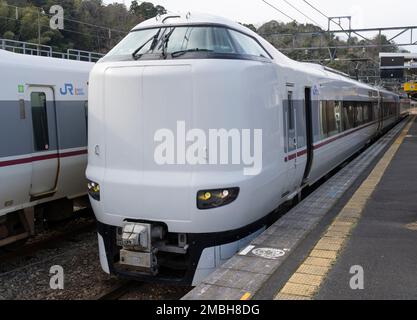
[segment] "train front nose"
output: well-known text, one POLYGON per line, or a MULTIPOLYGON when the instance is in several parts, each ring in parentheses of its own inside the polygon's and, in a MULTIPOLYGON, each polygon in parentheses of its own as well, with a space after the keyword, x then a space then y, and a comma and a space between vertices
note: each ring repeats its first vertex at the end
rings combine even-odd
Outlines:
MULTIPOLYGON (((177 135, 177 125, 179 121, 184 125, 184 131, 192 127, 193 91, 190 65, 180 64, 181 65, 145 66, 137 66, 129 68, 108 68, 105 73, 104 88, 104 128, 105 150, 105 176, 101 186, 101 195, 103 210, 107 214, 123 217, 123 219, 136 219, 156 221, 174 220, 181 221, 188 221, 190 212, 186 204, 189 199, 188 188, 191 182, 191 171, 184 166, 162 165, 156 154, 157 146, 165 142, 159 139, 160 133, 177 135), (175 215, 166 205, 170 203, 175 207, 175 215)), ((174 150, 175 145, 173 141, 165 141, 172 150, 166 150, 167 153, 174 150)), ((169 158, 173 155, 163 153, 169 158)))
MULTIPOLYGON (((267 212, 275 207, 276 197, 273 191, 280 186, 275 184, 273 165, 263 167, 263 159, 277 159, 274 149, 262 148, 278 141, 276 82, 276 74, 272 64, 249 61, 214 59, 187 59, 181 60, 125 62, 98 64, 91 76, 90 86, 91 98, 89 108, 89 163, 87 172, 94 211, 99 222, 100 251, 103 269, 122 274, 138 275, 129 273, 132 266, 134 271, 146 270, 148 275, 158 273, 158 279, 162 279, 171 270, 188 270, 190 277, 196 269, 212 270, 213 265, 199 265, 200 257, 206 249, 230 242, 237 248, 240 244, 240 230, 260 219, 259 210, 267 212), (243 129, 252 135, 262 127, 261 146, 260 175, 245 175, 245 170, 251 166, 232 156, 236 148, 243 154, 243 129), (196 152, 206 160, 215 159, 214 163, 195 164, 190 160, 196 152), (211 130, 226 132, 225 139, 214 136, 217 144, 211 144, 210 135, 211 130), (225 163, 220 162, 223 156, 227 159, 225 163)), ((254 148, 254 135, 249 144, 254 148)), ((178 278, 191 280, 182 274, 178 278)), ((260 227, 256 224, 250 232, 260 227)))
POLYGON ((273 150, 262 148, 263 144, 277 143, 277 100, 275 92, 276 76, 272 65, 255 61, 225 60, 184 59, 180 60, 98 64, 91 76, 90 89, 92 93, 89 108, 89 163, 86 176, 91 180, 91 194, 100 200, 92 202, 99 222, 120 227, 127 221, 161 222, 167 225, 169 232, 182 233, 210 233, 237 229, 257 219, 257 211, 251 207, 256 204, 243 202, 249 197, 259 199, 272 196, 253 187, 255 180, 264 184, 262 176, 266 174, 262 164, 278 158, 273 150), (242 155, 246 152, 255 155, 255 149, 260 156, 251 163, 245 163, 242 155), (259 174, 251 176, 244 173, 253 167, 259 168, 259 174), (244 146, 244 131, 249 134, 250 141, 244 146), (255 131, 259 131, 263 132, 255 141, 255 131))

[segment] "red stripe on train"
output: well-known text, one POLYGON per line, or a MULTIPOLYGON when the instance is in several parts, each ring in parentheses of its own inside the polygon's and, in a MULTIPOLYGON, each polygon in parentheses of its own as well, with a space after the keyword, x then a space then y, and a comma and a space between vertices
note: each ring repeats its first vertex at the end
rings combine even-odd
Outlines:
POLYGON ((60 158, 64 158, 81 155, 87 154, 87 150, 78 150, 80 151, 75 151, 60 153, 45 155, 34 156, 26 158, 3 161, 0 161, 0 167, 12 166, 17 165, 30 163, 40 161, 53 159, 60 158))
MULTIPOLYGON (((343 138, 358 131, 366 128, 377 123, 379 121, 375 121, 365 125, 357 128, 351 131, 344 133, 338 135, 326 141, 324 141, 318 144, 313 146, 313 149, 316 150, 339 139, 343 138)), ((293 160, 297 157, 299 157, 306 154, 307 152, 307 148, 303 150, 285 157, 285 162, 293 160)))

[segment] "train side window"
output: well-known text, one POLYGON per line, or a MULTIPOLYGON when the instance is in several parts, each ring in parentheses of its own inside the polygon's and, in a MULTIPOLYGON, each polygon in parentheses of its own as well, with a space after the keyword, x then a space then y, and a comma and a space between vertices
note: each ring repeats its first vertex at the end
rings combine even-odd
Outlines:
POLYGON ((336 101, 320 101, 320 135, 322 140, 326 138, 331 137, 339 133, 340 121, 340 112, 336 108, 336 101))
POLYGON ((49 150, 49 135, 48 131, 47 110, 46 97, 45 93, 41 92, 31 92, 31 108, 33 129, 34 143, 34 151, 42 151, 49 150))
POLYGON ((320 101, 319 104, 319 125, 320 135, 320 139, 324 139, 327 138, 327 131, 326 112, 327 110, 325 106, 326 105, 326 101, 320 101))
POLYGON ((372 121, 372 105, 371 103, 367 103, 364 105, 363 114, 363 119, 364 123, 368 123, 372 121))
POLYGON ((363 124, 363 108, 362 104, 358 103, 356 104, 355 117, 355 127, 357 127, 363 124))
POLYGON ((389 113, 389 104, 388 102, 384 102, 383 107, 383 117, 386 118, 388 117, 389 113))
POLYGON ((343 130, 348 130, 353 128, 354 126, 355 111, 352 102, 344 102, 343 105, 343 130))
POLYGON ((288 123, 289 129, 290 130, 294 130, 295 128, 294 108, 293 101, 293 94, 292 92, 288 92, 288 119, 289 125, 288 123))
POLYGON ((88 101, 86 101, 84 103, 85 117, 87 132, 88 130, 88 101))
POLYGON ((336 128, 338 133, 342 132, 342 121, 341 123, 342 116, 341 111, 342 113, 342 102, 340 101, 336 101, 335 104, 335 110, 336 128))

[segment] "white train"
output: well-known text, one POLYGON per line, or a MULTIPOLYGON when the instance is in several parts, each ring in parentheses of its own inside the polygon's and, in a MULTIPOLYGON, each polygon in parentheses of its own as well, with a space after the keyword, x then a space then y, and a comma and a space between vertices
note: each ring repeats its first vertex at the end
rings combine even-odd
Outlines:
POLYGON ((261 37, 240 25, 221 18, 205 15, 189 14, 159 17, 141 23, 105 57, 94 67, 90 75, 89 138, 87 177, 90 197, 99 225, 98 233, 101 265, 104 271, 139 280, 195 284, 234 254, 274 220, 274 212, 281 204, 294 198, 306 187, 313 184, 362 148, 384 130, 399 121, 399 95, 352 80, 345 75, 318 65, 295 62, 282 54, 261 37), (250 148, 241 143, 250 134, 250 148), (261 132, 261 153, 257 144, 261 132), (243 150, 242 159, 234 157, 243 150))
POLYGON ((411 99, 406 96, 400 96, 400 115, 403 117, 408 116, 414 107, 415 101, 411 99))
POLYGON ((86 194, 85 181, 85 170, 87 163, 87 114, 88 76, 93 64, 68 60, 17 54, 0 50, 0 223, 0 248, 16 241, 25 239, 34 233, 35 207, 44 209, 44 214, 53 219, 64 211, 72 210, 72 203, 67 199, 73 199, 86 194))

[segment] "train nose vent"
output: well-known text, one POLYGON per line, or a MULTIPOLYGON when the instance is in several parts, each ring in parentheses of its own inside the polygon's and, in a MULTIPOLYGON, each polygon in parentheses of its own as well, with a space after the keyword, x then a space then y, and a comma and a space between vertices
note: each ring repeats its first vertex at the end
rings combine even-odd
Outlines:
POLYGON ((146 226, 133 223, 128 223, 123 227, 122 240, 122 244, 124 249, 131 250, 139 250, 150 251, 150 246, 148 229, 146 226))
POLYGON ((125 266, 138 268, 144 272, 154 275, 158 274, 158 262, 156 256, 156 251, 152 247, 152 235, 151 230, 152 226, 149 224, 128 222, 123 227, 121 237, 121 243, 123 248, 120 252, 120 264, 125 266))

